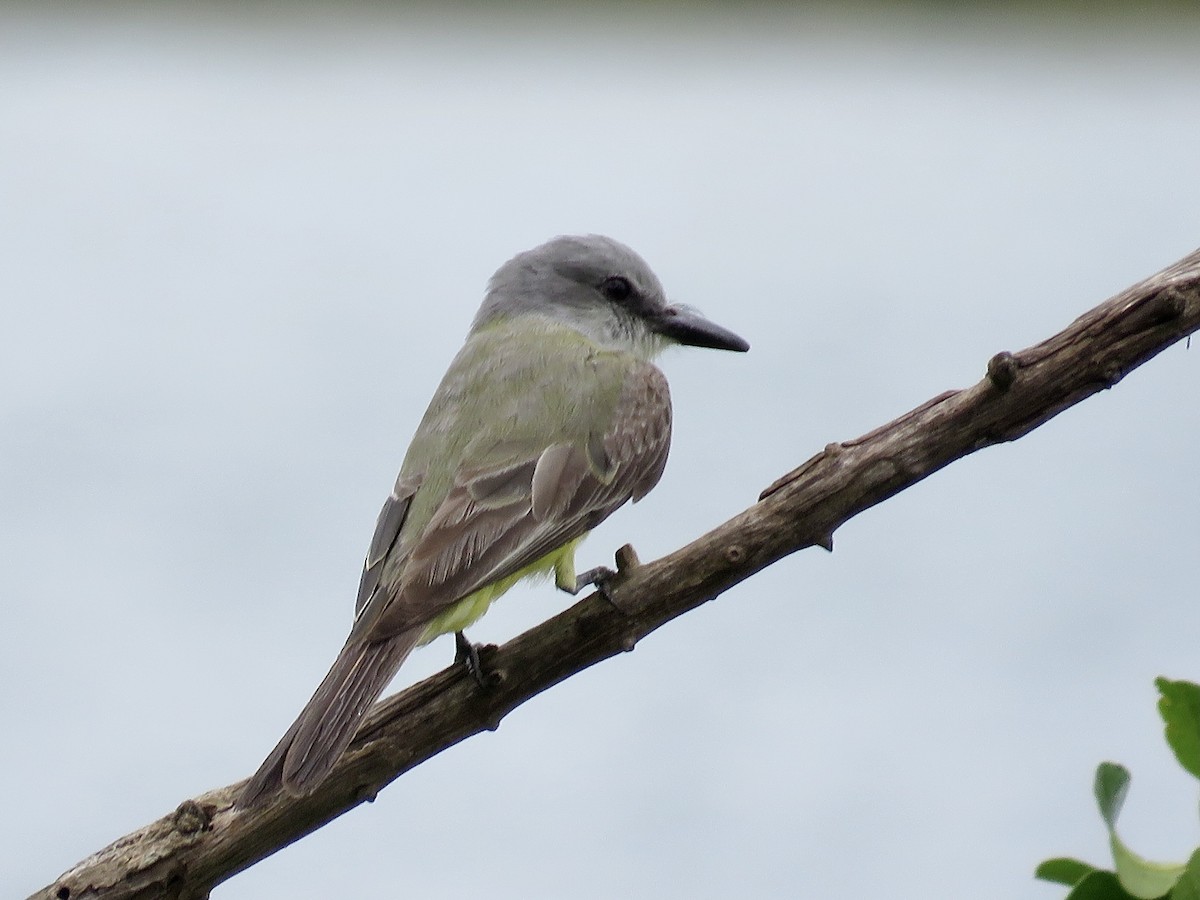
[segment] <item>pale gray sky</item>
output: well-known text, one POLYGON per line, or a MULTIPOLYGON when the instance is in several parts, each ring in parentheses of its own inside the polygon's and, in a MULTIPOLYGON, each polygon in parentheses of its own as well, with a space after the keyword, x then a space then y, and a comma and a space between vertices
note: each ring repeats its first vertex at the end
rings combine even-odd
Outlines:
MULTIPOLYGON (((617 513, 583 547, 581 565, 604 563, 627 540, 647 559, 672 550, 752 503, 760 489, 831 441, 855 437, 946 389, 974 383, 992 353, 1040 341, 1098 302, 1200 245, 1200 97, 1194 72, 1198 22, 1081 24, 861 11, 856 18, 775 12, 634 19, 582 9, 558 15, 358 11, 316 6, 256 13, 5 8, 0 17, 0 700, 7 726, 0 764, 7 846, 0 883, 22 897, 99 847, 204 790, 250 774, 306 700, 345 637, 362 554, 409 437, 498 264, 558 232, 607 232, 643 253, 675 299, 696 305, 752 342, 749 356, 680 350, 663 360, 676 402, 676 441, 664 482, 644 503, 617 513)), ((1039 859, 1064 852, 1104 862, 1107 843, 1089 793, 1095 763, 1114 758, 1134 770, 1124 833, 1143 855, 1181 859, 1198 843, 1195 784, 1169 758, 1154 709, 1154 675, 1200 679, 1196 551, 1200 520, 1200 361, 1182 345, 1023 440, 962 461, 841 529, 832 556, 813 549, 781 563, 609 662, 540 697, 485 734, 418 768, 364 807, 218 888, 221 900, 360 895, 531 897, 1061 897, 1030 878, 1039 859)), ((499 642, 561 609, 567 598, 545 586, 512 591, 472 634, 499 642)), ((449 663, 449 639, 418 653, 398 679, 406 684, 449 663)))

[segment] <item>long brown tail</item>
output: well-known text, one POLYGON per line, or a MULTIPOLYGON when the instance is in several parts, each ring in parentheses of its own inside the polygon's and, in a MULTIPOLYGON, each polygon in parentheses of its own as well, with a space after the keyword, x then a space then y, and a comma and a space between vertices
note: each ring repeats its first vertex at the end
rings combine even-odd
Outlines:
POLYGON ((384 640, 365 643, 358 641, 348 642, 299 716, 243 789, 237 800, 238 807, 248 807, 279 786, 294 794, 303 795, 312 792, 325 777, 349 745, 366 713, 416 645, 424 627, 406 631, 384 640))

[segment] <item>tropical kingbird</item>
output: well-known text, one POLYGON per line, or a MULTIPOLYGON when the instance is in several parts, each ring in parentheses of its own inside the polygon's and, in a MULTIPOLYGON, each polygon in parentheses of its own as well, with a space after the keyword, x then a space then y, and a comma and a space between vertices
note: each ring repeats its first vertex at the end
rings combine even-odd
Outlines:
POLYGON ((576 577, 574 550, 590 530, 627 501, 641 499, 659 482, 668 454, 673 416, 666 377, 650 360, 671 343, 746 352, 748 342, 684 306, 667 304, 659 279, 633 250, 605 236, 566 236, 517 255, 495 273, 462 349, 452 362, 415 433, 394 488, 381 510, 362 572, 353 627, 333 666, 293 725, 245 787, 238 801, 244 807, 280 785, 292 794, 308 794, 320 783, 347 747, 367 711, 413 649, 444 633, 461 633, 513 584, 529 575, 553 573, 556 586, 572 593, 602 581, 608 570, 596 569, 576 577))

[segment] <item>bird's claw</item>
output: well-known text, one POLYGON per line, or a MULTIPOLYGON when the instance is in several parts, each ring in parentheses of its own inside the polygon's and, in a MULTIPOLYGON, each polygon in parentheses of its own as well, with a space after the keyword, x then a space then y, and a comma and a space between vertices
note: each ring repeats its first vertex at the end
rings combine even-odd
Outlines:
POLYGON ((488 675, 484 670, 479 653, 480 647, 469 640, 461 630, 455 633, 455 664, 463 664, 467 671, 480 688, 485 690, 491 687, 488 675))
POLYGON ((617 570, 602 566, 592 568, 577 576, 573 586, 559 584, 560 588, 576 596, 587 587, 593 586, 610 605, 628 616, 633 610, 624 607, 614 599, 613 589, 636 568, 641 564, 632 546, 627 544, 620 548, 615 555, 617 570))

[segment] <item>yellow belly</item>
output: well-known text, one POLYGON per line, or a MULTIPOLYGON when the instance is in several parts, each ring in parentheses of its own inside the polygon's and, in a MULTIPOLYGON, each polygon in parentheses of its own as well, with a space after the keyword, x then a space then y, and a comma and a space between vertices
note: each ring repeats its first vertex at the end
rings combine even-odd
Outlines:
POLYGON ((569 542, 511 575, 483 587, 463 598, 430 621, 419 643, 425 645, 440 635, 461 631, 473 624, 484 615, 492 603, 520 580, 553 574, 556 586, 574 592, 576 577, 574 555, 586 534, 569 542))

